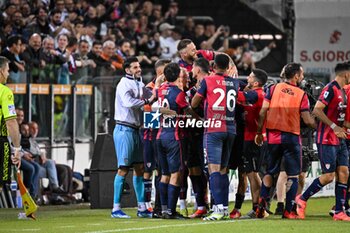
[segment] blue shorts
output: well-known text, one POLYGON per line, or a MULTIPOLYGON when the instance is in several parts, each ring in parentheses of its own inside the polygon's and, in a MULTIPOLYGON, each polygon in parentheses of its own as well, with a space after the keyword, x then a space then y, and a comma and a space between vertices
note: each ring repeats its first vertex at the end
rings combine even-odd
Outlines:
POLYGON ((156 143, 157 143, 157 148, 160 167, 161 167, 162 175, 169 175, 176 172, 180 171, 181 165, 183 165, 182 152, 183 152, 183 146, 181 141, 174 140, 168 139, 158 139, 156 143))
POLYGON ((158 160, 157 156, 156 141, 156 134, 157 130, 153 128, 151 132, 150 129, 144 129, 142 130, 143 136, 142 134, 143 142, 143 151, 144 167, 144 171, 149 173, 156 169, 158 160))
POLYGON ((117 155, 118 167, 126 166, 130 166, 135 163, 143 163, 142 146, 141 138, 140 137, 139 130, 126 126, 116 124, 113 134, 115 149, 117 155))
POLYGON ((349 156, 345 140, 340 140, 340 145, 327 145, 317 144, 319 160, 320 160, 322 171, 324 173, 330 173, 335 172, 337 167, 340 166, 349 166, 349 156))
POLYGON ((267 144, 268 151, 266 156, 267 162, 267 174, 274 175, 280 172, 281 162, 283 156, 285 170, 288 176, 295 176, 301 174, 302 160, 302 148, 300 144, 286 143, 280 144, 267 144))
POLYGON ((232 148, 235 138, 235 134, 228 133, 224 132, 219 132, 215 133, 205 133, 204 136, 203 144, 204 150, 204 156, 206 156, 208 163, 208 164, 212 164, 221 165, 222 168, 227 167, 229 162, 230 157, 232 148))

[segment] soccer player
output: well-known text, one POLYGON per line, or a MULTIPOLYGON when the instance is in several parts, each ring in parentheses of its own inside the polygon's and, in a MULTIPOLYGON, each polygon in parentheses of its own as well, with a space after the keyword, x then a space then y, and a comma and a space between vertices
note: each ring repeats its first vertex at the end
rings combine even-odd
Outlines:
POLYGON ((347 104, 347 99, 343 87, 350 83, 350 67, 349 63, 338 63, 335 68, 336 79, 332 81, 323 89, 314 109, 313 114, 318 117, 320 121, 318 124, 316 137, 319 157, 323 174, 320 177, 316 178, 303 194, 297 196, 296 201, 298 214, 301 219, 305 219, 305 212, 307 201, 311 196, 318 192, 321 188, 330 183, 336 178, 335 195, 336 200, 335 211, 333 218, 335 220, 350 221, 350 217, 346 215, 343 209, 346 195, 348 176, 349 156, 345 140, 347 136, 345 129, 342 128, 344 121, 347 104))
POLYGON ((121 210, 120 201, 121 196, 126 175, 127 175, 131 166, 134 168, 133 181, 134 188, 138 204, 137 217, 152 217, 152 213, 147 210, 144 199, 144 191, 143 172, 144 170, 142 152, 142 143, 139 131, 143 119, 141 119, 143 106, 153 101, 154 97, 151 92, 146 88, 141 79, 141 67, 137 57, 131 57, 124 61, 123 68, 126 74, 120 81, 116 89, 115 106, 115 116, 116 124, 113 135, 118 164, 118 171, 115 177, 114 184, 114 203, 111 215, 112 218, 131 218, 121 210))
POLYGON ((210 61, 214 60, 216 53, 216 52, 208 50, 197 50, 195 44, 189 39, 182 39, 179 43, 177 47, 178 52, 181 59, 179 61, 179 65, 187 70, 187 72, 191 72, 192 70, 193 64, 196 59, 202 57, 209 61, 210 61))
POLYGON ((182 156, 183 146, 182 142, 183 138, 183 133, 179 122, 183 121, 180 116, 185 114, 196 115, 187 102, 185 92, 178 87, 180 80, 180 66, 176 63, 169 63, 164 69, 164 74, 166 82, 161 85, 157 92, 158 102, 163 108, 167 108, 175 111, 179 115, 174 117, 164 116, 161 117, 161 126, 159 129, 157 137, 157 147, 160 165, 162 172, 162 176, 159 185, 162 209, 162 217, 166 219, 185 219, 185 217, 176 211, 176 204, 179 197, 180 189, 180 169, 183 169, 182 156))
POLYGON ((20 168, 21 162, 20 150, 21 150, 18 124, 16 120, 16 113, 14 103, 14 97, 12 92, 9 88, 5 86, 9 75, 9 61, 6 57, 0 56, 0 94, 1 92, 0 105, 1 106, 0 115, 1 128, 0 135, 0 189, 7 183, 11 183, 11 161, 20 168), (11 156, 11 148, 10 144, 8 140, 8 136, 10 136, 12 143, 14 151, 14 155, 11 156))
POLYGON ((305 123, 312 127, 316 127, 314 119, 310 116, 308 98, 305 92, 297 86, 304 79, 304 72, 302 66, 297 63, 289 63, 285 68, 285 75, 286 81, 272 86, 267 91, 259 116, 258 126, 255 141, 257 145, 262 146, 264 141, 263 131, 263 127, 266 117, 266 126, 268 145, 268 152, 267 156, 268 164, 267 172, 264 176, 260 193, 259 206, 257 210, 257 217, 262 218, 266 215, 267 201, 269 198, 270 189, 273 184, 273 176, 279 172, 282 157, 284 158, 285 168, 288 178, 288 186, 286 196, 286 203, 283 218, 294 219, 299 218, 292 210, 298 187, 298 176, 301 171, 301 150, 300 121, 301 117, 305 123))
MULTIPOLYGON (((157 173, 155 177, 155 191, 156 195, 155 202, 155 207, 153 213, 154 218, 160 217, 161 212, 160 199, 158 185, 161 177, 160 172, 160 168, 158 165, 158 159, 156 145, 156 136, 159 130, 150 128, 144 128, 143 131, 143 147, 144 169, 144 176, 143 174, 144 180, 145 200, 146 206, 149 211, 152 211, 151 199, 152 189, 152 174, 155 169, 157 169, 157 173)), ((153 91, 155 87, 156 78, 162 76, 165 66, 171 62, 171 60, 165 59, 159 59, 155 64, 156 77, 149 83, 145 86, 151 91, 153 91)), ((151 112, 151 105, 144 105, 144 112, 151 112)))
MULTIPOLYGON (((188 217, 193 218, 200 218, 207 214, 206 204, 207 184, 207 178, 203 170, 204 168, 203 140, 203 135, 204 131, 203 128, 196 127, 188 130, 189 136, 188 138, 189 150, 187 161, 187 165, 189 172, 189 176, 191 180, 194 193, 196 201, 197 209, 193 214, 188 217)), ((193 86, 187 93, 191 100, 197 92, 199 85, 204 78, 209 75, 210 67, 208 60, 204 58, 199 58, 194 61, 192 70, 193 78, 197 81, 197 85, 193 86)), ((204 117, 204 105, 202 104, 194 110, 200 117, 204 117)))
POLYGON ((207 77, 201 82, 200 87, 198 91, 192 100, 192 107, 195 108, 199 106, 200 102, 204 99, 205 115, 205 120, 213 120, 219 122, 219 124, 211 125, 205 129, 203 142, 204 154, 207 158, 208 162, 210 189, 214 199, 213 213, 202 220, 220 220, 228 215, 228 202, 229 180, 227 174, 227 167, 236 132, 236 127, 234 117, 235 108, 239 85, 237 80, 226 75, 229 67, 230 59, 226 54, 217 54, 215 58, 214 66, 215 74, 207 77))
MULTIPOLYGON (((350 154, 350 100, 350 84, 347 85, 343 87, 346 93, 348 102, 347 103, 347 107, 345 120, 345 124, 344 124, 347 129, 347 138, 346 142, 348 151, 350 154)), ((349 176, 347 184, 348 188, 347 189, 346 197, 344 205, 345 212, 350 218, 350 207, 349 203, 350 193, 350 176, 349 176)), ((350 168, 350 160, 349 162, 349 170, 350 168)), ((350 64, 349 61, 348 64, 350 64)))
MULTIPOLYGON (((245 173, 250 183, 252 198, 253 209, 248 213, 246 217, 251 218, 256 218, 256 211, 258 207, 259 198, 259 194, 261 186, 261 180, 258 174, 260 170, 260 165, 262 160, 265 147, 259 147, 253 142, 256 134, 259 115, 261 109, 265 94, 263 90, 263 87, 267 80, 267 75, 265 71, 260 69, 253 69, 249 76, 247 78, 247 85, 244 91, 239 91, 238 96, 238 101, 244 108, 244 119, 245 123, 244 134, 244 146, 242 159, 243 161, 241 172, 245 173)), ((263 127, 263 135, 267 135, 263 127)))

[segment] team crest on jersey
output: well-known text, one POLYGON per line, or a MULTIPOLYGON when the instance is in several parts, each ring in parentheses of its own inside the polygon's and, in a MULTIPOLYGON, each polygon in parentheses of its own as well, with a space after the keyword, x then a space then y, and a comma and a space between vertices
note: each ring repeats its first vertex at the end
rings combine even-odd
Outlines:
POLYGON ((329 169, 330 168, 330 164, 325 164, 326 169, 329 169))
POLYGON ((145 164, 147 165, 146 166, 149 168, 151 167, 151 163, 149 162, 145 164))

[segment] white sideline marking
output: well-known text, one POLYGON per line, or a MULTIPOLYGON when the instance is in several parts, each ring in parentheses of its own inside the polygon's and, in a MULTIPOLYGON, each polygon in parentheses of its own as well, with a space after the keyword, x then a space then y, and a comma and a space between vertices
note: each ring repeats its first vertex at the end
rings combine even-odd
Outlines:
MULTIPOLYGON (((164 225, 148 227, 132 228, 117 229, 111 230, 94 231, 85 233, 105 233, 118 232, 137 231, 149 230, 153 229, 157 229, 173 227, 181 227, 192 226, 203 225, 222 224, 236 222, 243 222, 240 220, 241 221, 231 220, 228 220, 224 221, 212 221, 196 223, 181 224, 171 225, 164 225)), ((255 219, 251 219, 249 220, 253 220, 255 219)))
POLYGON ((58 228, 74 228, 77 226, 73 225, 67 225, 63 226, 59 226, 58 228))
POLYGON ((36 229, 10 229, 8 230, 14 232, 23 231, 23 232, 30 231, 39 231, 42 229, 38 228, 34 228, 36 229))

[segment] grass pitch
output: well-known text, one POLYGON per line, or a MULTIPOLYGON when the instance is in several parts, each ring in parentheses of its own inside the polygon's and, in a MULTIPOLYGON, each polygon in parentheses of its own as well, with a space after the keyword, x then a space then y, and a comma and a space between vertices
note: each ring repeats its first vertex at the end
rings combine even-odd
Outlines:
MULTIPOLYGON (((156 233, 173 232, 180 233, 184 232, 199 233, 216 232, 214 233, 239 232, 251 232, 268 233, 279 232, 318 233, 325 232, 329 233, 334 232, 349 232, 350 226, 350 222, 335 222, 328 214, 329 209, 333 206, 334 202, 334 198, 319 198, 309 199, 306 217, 306 220, 283 220, 278 216, 270 216, 266 219, 260 220, 233 220, 209 222, 205 222, 198 219, 194 220, 182 220, 142 219, 136 217, 136 209, 124 209, 127 214, 131 215, 132 219, 111 219, 109 209, 90 210, 88 205, 50 206, 44 206, 39 208, 36 221, 23 219, 17 219, 17 214, 23 210, 15 209, 0 209, 0 232, 8 233, 13 232, 36 232, 53 233, 57 232, 61 233, 80 232, 92 233, 133 232, 149 232, 156 233)), ((251 201, 246 201, 243 206, 242 211, 243 215, 251 209, 251 201)), ((275 203, 272 204, 271 210, 275 210, 275 203)))

